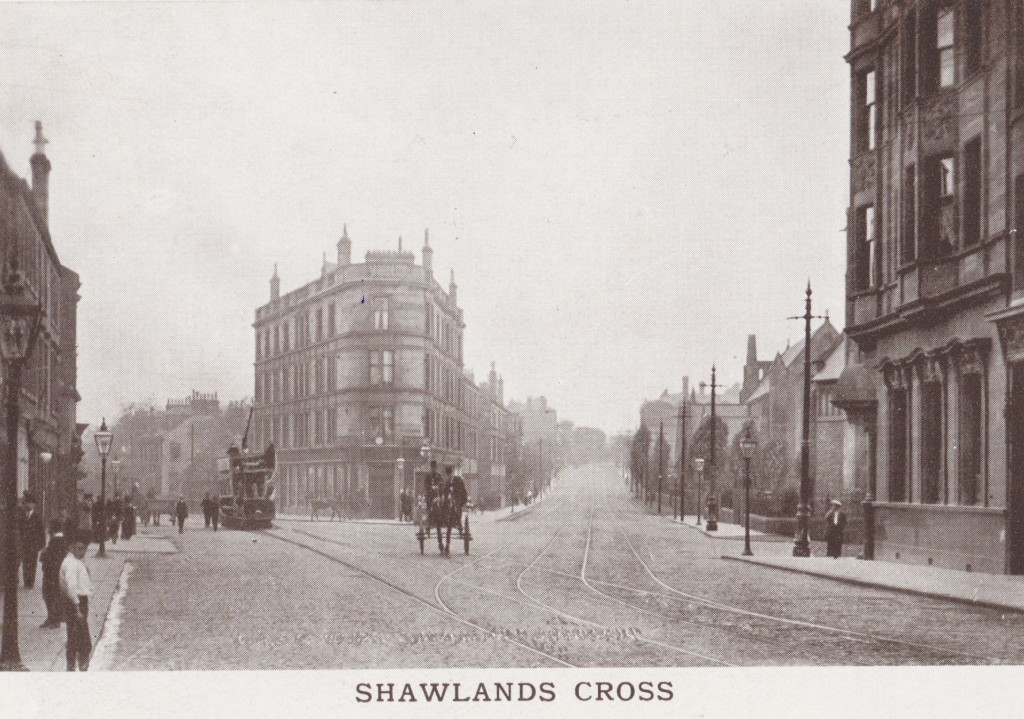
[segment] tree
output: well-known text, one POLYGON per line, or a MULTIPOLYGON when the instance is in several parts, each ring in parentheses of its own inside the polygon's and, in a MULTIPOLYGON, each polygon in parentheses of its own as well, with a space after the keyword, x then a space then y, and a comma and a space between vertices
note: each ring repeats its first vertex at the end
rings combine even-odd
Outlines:
POLYGON ((631 475, 634 491, 638 497, 641 484, 645 482, 647 476, 649 448, 651 441, 650 432, 646 426, 642 424, 633 437, 631 453, 631 475))

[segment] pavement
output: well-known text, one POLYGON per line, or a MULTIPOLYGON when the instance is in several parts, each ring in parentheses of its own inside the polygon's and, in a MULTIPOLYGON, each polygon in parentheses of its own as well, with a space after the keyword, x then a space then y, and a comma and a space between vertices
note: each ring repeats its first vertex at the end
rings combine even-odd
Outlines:
MULTIPOLYGON (((844 550, 854 554, 836 559, 824 556, 824 543, 812 542, 812 557, 793 557, 791 538, 751 531, 753 556, 741 556, 742 545, 721 555, 723 559, 756 565, 761 567, 810 575, 847 583, 954 601, 970 605, 1024 613, 1024 576, 1001 575, 962 571, 930 566, 861 559, 856 556, 860 549, 859 545, 847 545, 844 550)), ((717 531, 707 532, 706 523, 696 527, 695 517, 688 516, 681 522, 675 519, 671 521, 712 537, 723 539, 742 539, 745 531, 741 525, 719 522, 717 531)))
MULTIPOLYGON (((110 607, 125 568, 125 564, 133 554, 170 553, 178 551, 167 538, 157 535, 137 534, 130 540, 121 540, 116 544, 106 542, 107 558, 95 557, 99 545, 91 544, 88 549, 85 562, 96 590, 90 608, 88 621, 94 648, 94 658, 97 649, 106 638, 104 634, 110 607)), ((41 591, 42 572, 41 565, 37 570, 35 586, 31 590, 19 585, 18 606, 19 644, 22 662, 30 671, 64 671, 66 667, 65 656, 66 630, 63 624, 58 628, 39 628, 47 614, 41 591)))

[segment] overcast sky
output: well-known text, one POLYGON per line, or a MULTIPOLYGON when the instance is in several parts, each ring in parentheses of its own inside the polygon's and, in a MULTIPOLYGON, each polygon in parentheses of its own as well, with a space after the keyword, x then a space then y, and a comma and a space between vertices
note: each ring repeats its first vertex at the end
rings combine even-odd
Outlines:
POLYGON ((233 399, 253 394, 253 310, 267 300, 274 261, 285 293, 313 279, 347 223, 357 259, 369 249, 395 248, 400 234, 417 256, 429 226, 436 275, 444 286, 453 267, 466 320, 465 361, 480 380, 493 360, 504 377, 507 399, 545 394, 562 418, 612 431, 637 426, 640 402, 679 387, 683 375, 706 380, 714 360, 726 385, 740 379, 747 334, 755 333, 764 359, 801 337, 802 290, 811 278, 817 305, 842 326, 848 165, 848 2, 840 0, 697 2, 548 2, 357 2, 322 4, 4 4, 0 36, 0 149, 17 173, 28 178, 34 120, 43 121, 51 163, 50 228, 61 260, 83 276, 79 317, 79 422, 97 423, 131 401, 186 396, 193 388, 233 399))

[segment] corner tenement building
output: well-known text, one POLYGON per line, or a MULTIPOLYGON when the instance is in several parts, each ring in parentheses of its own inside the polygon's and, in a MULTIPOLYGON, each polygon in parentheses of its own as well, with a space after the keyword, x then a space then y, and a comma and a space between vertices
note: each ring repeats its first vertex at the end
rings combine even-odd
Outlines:
POLYGON ((478 388, 463 367, 463 317, 453 273, 446 293, 434 277, 429 235, 425 235, 421 265, 404 249, 368 251, 362 264, 351 262, 352 244, 346 228, 337 244, 336 262, 323 261, 319 278, 284 295, 275 268, 269 302, 256 310, 253 443, 257 449, 273 442, 277 451, 277 500, 281 512, 305 511, 313 498, 342 498, 363 503, 370 517, 396 517, 402 487, 421 493, 428 464, 420 449, 425 445, 438 465, 453 464, 463 473, 471 498, 482 493, 503 495, 509 446, 517 426, 504 406, 500 381, 492 369, 490 381, 478 388))
POLYGON ((1024 154, 1024 2, 1020 0, 854 0, 851 29, 851 135, 846 330, 851 340, 844 368, 832 395, 870 447, 870 498, 874 498, 874 556, 879 559, 931 564, 966 570, 1024 573, 1024 321, 1024 154))

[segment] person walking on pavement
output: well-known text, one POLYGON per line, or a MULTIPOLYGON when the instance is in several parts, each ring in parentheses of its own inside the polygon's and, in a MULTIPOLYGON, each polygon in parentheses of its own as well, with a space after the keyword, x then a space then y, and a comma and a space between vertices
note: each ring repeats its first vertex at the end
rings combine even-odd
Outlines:
POLYGON ((112 540, 112 543, 116 544, 119 536, 119 532, 122 510, 122 502, 119 494, 115 494, 113 499, 109 507, 109 513, 107 517, 108 527, 107 537, 112 540))
POLYGON ((65 557, 61 565, 59 575, 59 583, 63 599, 66 603, 67 642, 66 649, 67 671, 75 671, 76 665, 79 671, 87 671, 92 649, 92 645, 88 621, 89 601, 95 591, 87 568, 82 561, 85 555, 86 542, 78 537, 72 542, 71 553, 65 557))
POLYGON ((215 499, 211 499, 210 510, 210 519, 212 526, 214 532, 218 531, 220 507, 219 502, 215 499))
POLYGON ((179 534, 183 533, 184 522, 188 516, 188 508, 183 496, 180 496, 175 508, 175 513, 177 520, 179 534))
POLYGON ((826 529, 827 557, 838 558, 841 556, 846 520, 846 515, 841 508, 841 501, 832 499, 830 508, 825 517, 826 529))
POLYGON ((32 588, 34 584, 40 552, 46 545, 46 531, 41 515, 35 508, 35 496, 30 492, 26 490, 23 496, 21 513, 18 517, 19 526, 18 535, 24 584, 25 588, 32 588))
POLYGON ((201 505, 204 517, 204 525, 206 529, 209 529, 211 524, 211 501, 209 492, 207 492, 202 500, 201 505))
POLYGON ((60 585, 60 569, 68 551, 67 542, 63 531, 57 531, 52 536, 49 543, 42 554, 42 593, 47 612, 46 620, 41 624, 39 628, 55 628, 60 626, 64 613, 64 605, 60 585))

